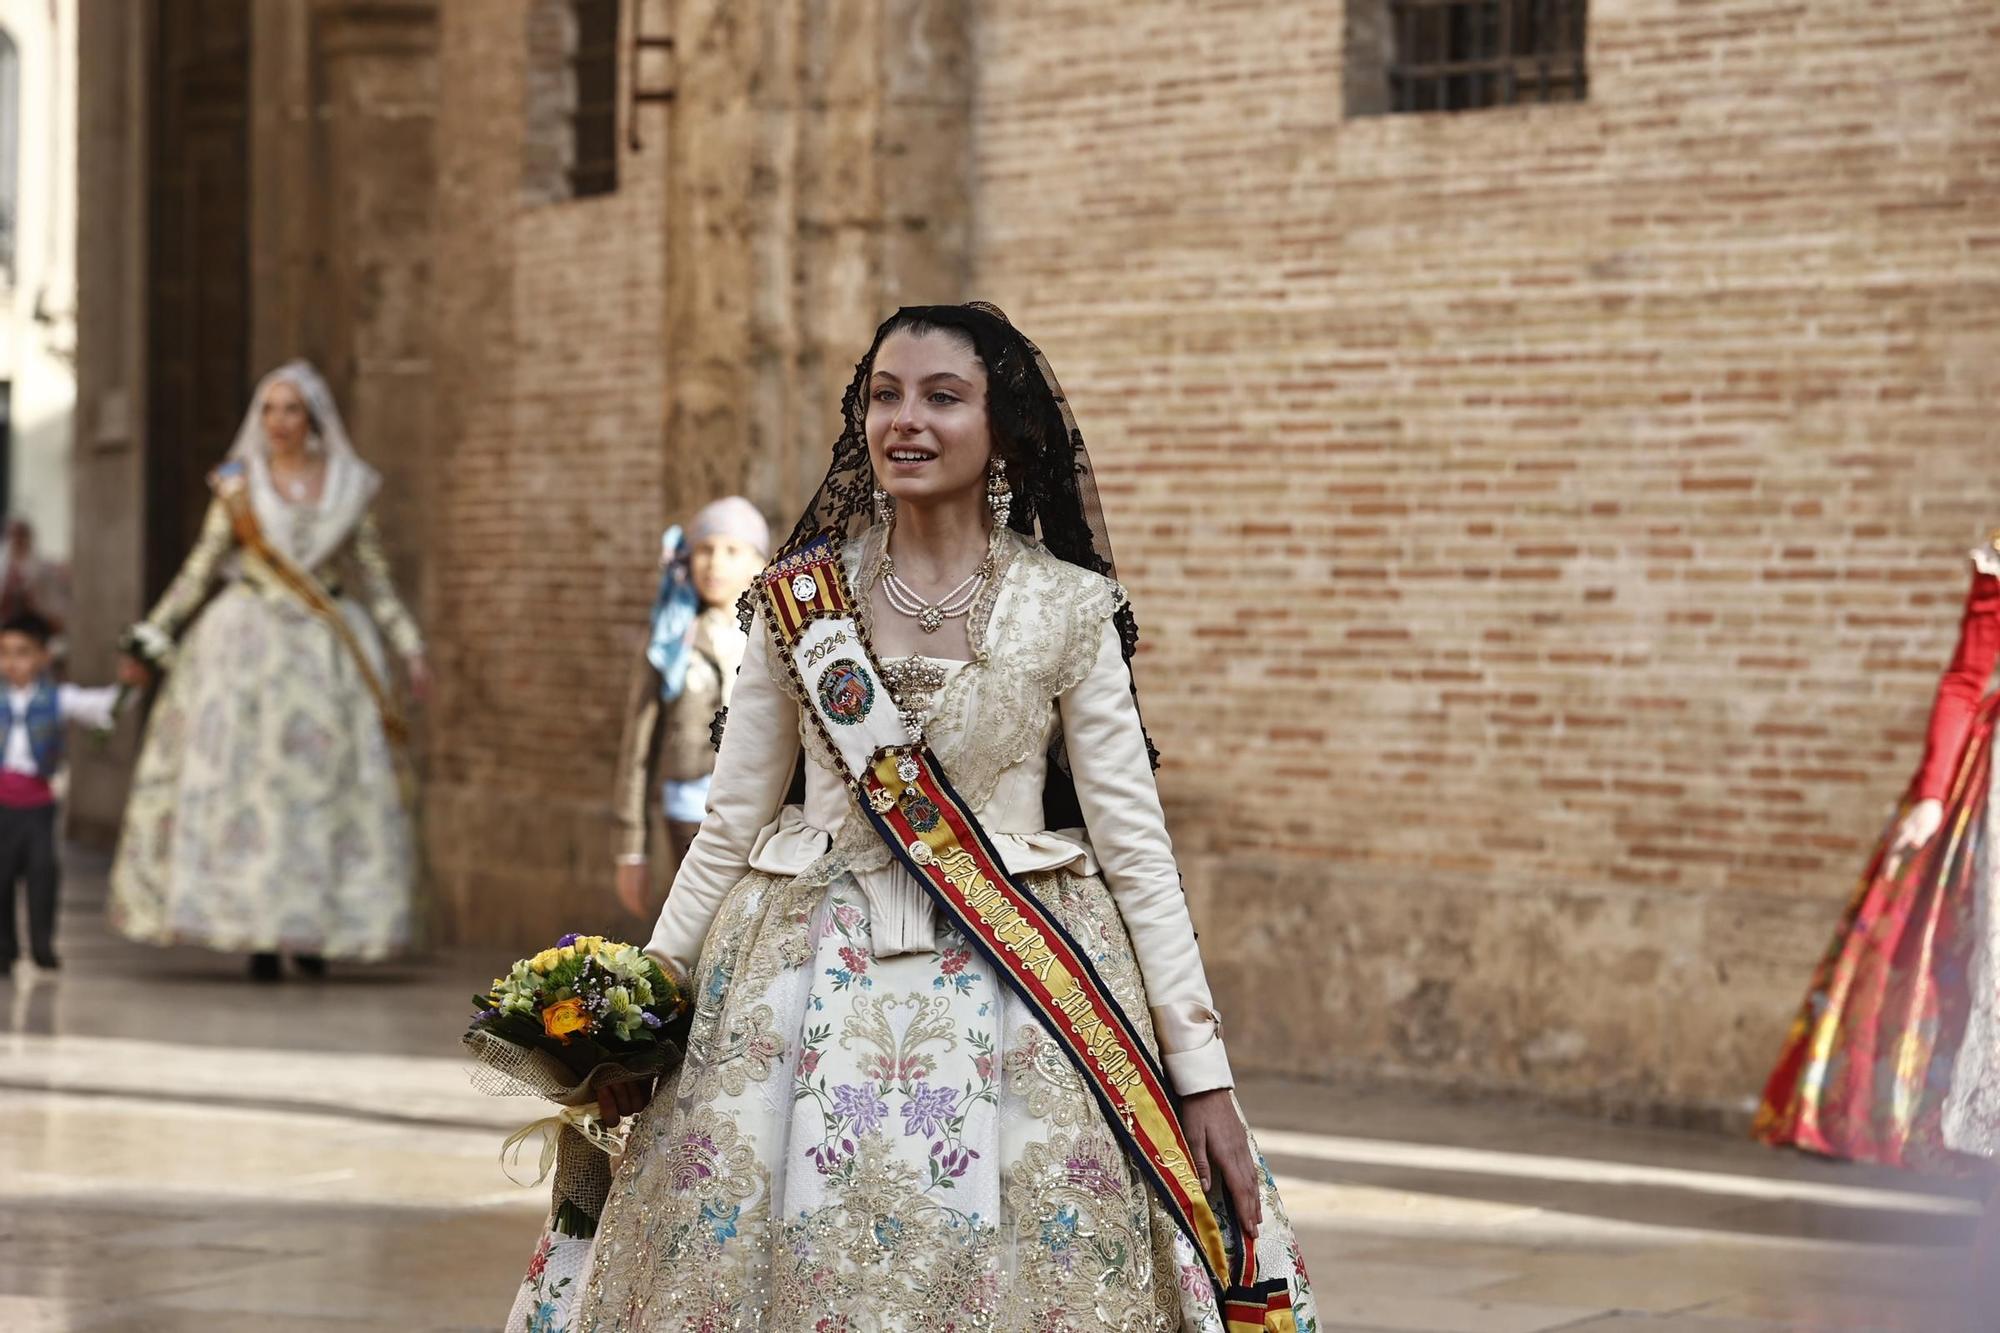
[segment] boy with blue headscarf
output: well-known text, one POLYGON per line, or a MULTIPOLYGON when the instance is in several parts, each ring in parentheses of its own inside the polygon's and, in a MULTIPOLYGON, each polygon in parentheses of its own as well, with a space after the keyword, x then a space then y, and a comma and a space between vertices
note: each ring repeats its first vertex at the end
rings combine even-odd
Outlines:
POLYGON ((670 527, 662 538, 661 577, 644 656, 633 687, 614 800, 618 825, 616 884, 619 901, 636 915, 648 919, 657 905, 651 901, 651 795, 657 789, 677 855, 685 851, 704 815, 714 756, 710 733, 715 714, 725 707, 748 643, 736 619, 736 602, 770 558, 770 530, 764 517, 749 500, 734 496, 714 501, 699 512, 686 531, 670 527))

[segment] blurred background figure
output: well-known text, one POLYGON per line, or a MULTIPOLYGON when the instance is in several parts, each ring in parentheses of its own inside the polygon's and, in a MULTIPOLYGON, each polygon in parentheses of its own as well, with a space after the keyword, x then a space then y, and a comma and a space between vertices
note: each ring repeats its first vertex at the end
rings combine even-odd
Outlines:
POLYGON ((33 526, 26 518, 15 517, 7 522, 0 548, 0 621, 31 613, 47 621, 53 634, 60 636, 66 621, 68 606, 67 570, 63 564, 45 559, 37 552, 33 526))
MULTIPOLYGON (((1759 1106, 1755 1132, 1766 1142, 1860 1162, 1954 1173, 1976 1170, 2000 1153, 2000 916, 1996 911, 1992 824, 1993 739, 2000 694, 1988 691, 2000 658, 2000 529, 1987 546, 1975 550, 1957 646, 1936 690, 1922 762, 1896 817, 1878 843, 1799 1013, 1759 1106)), ((1989 1206, 1977 1269, 1996 1259, 1994 1217, 1989 1206)))
POLYGON ((136 684, 166 675, 141 753, 112 876, 114 923, 133 940, 250 952, 253 978, 277 980, 282 950, 308 975, 323 974, 327 957, 373 961, 398 952, 410 943, 416 863, 409 798, 398 770, 405 729, 392 700, 381 635, 403 660, 414 694, 424 696, 429 678, 418 628, 395 591, 370 511, 381 480, 354 452, 325 382, 309 364, 296 360, 264 377, 222 469, 197 545, 162 599, 127 635, 125 678, 136 684))
POLYGON ((618 824, 616 887, 619 902, 634 915, 650 920, 655 910, 651 873, 655 792, 673 845, 676 865, 704 817, 714 758, 712 731, 719 712, 727 707, 747 643, 737 616, 737 603, 770 555, 769 523, 751 501, 733 495, 710 503, 697 514, 685 533, 676 525, 662 535, 660 584, 654 602, 648 639, 631 688, 614 800, 618 824))

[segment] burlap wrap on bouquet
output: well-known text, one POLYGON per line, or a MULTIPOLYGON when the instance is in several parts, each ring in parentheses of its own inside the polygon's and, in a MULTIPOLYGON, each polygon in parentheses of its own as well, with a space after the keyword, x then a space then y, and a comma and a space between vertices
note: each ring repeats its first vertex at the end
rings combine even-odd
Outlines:
POLYGON ((598 1089, 613 1083, 662 1075, 677 1067, 683 1054, 678 1044, 663 1040, 640 1061, 601 1063, 581 1078, 550 1051, 522 1046, 483 1031, 468 1032, 464 1042, 478 1063, 471 1076, 475 1088, 491 1096, 538 1096, 562 1108, 561 1112, 526 1125, 502 1143, 502 1163, 539 1135, 543 1144, 537 1183, 553 1174, 551 1226, 560 1233, 583 1237, 593 1236, 611 1185, 611 1159, 623 1149, 624 1133, 603 1127, 596 1112, 598 1089))

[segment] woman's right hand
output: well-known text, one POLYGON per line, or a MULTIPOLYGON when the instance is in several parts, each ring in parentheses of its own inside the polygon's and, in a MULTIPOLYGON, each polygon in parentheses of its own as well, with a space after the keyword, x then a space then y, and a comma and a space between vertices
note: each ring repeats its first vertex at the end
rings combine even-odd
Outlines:
POLYGON ((1248 1132, 1230 1089, 1217 1089, 1188 1095, 1181 1100, 1180 1117, 1198 1178, 1205 1192, 1213 1191, 1219 1181, 1240 1226, 1251 1240, 1257 1238, 1262 1220, 1259 1166, 1248 1139, 1248 1132))
POLYGON ((1936 798, 1927 798, 1919 801, 1907 811, 1896 827, 1889 850, 1889 859, 1894 863, 1899 864, 1928 844, 1937 833, 1943 821, 1943 803, 1936 798))
POLYGON ((648 920, 647 902, 651 889, 649 865, 644 859, 632 861, 620 861, 616 868, 615 892, 618 902, 635 917, 648 920))
POLYGON ((597 1090, 599 1113, 602 1124, 608 1128, 615 1128, 623 1118, 638 1114, 651 1100, 655 1082, 651 1078, 615 1082, 602 1086, 597 1090))
POLYGON ((152 683, 153 673, 146 664, 130 654, 121 655, 116 674, 117 680, 121 684, 140 689, 149 687, 152 683))

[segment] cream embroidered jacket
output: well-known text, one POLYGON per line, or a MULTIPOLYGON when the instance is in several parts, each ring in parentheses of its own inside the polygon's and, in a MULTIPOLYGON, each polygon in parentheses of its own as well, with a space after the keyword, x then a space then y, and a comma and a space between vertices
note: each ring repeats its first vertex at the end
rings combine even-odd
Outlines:
MULTIPOLYGON (((389 560, 373 515, 322 514, 312 506, 298 506, 294 526, 308 536, 283 543, 287 548, 312 540, 317 529, 332 529, 332 536, 320 532, 315 539, 331 548, 309 571, 339 600, 357 596, 397 654, 407 658, 423 653, 424 641, 416 623, 394 586, 389 560)), ((175 578, 143 620, 131 627, 136 647, 157 667, 170 667, 176 655, 176 639, 199 610, 218 581, 241 582, 261 594, 286 599, 292 596, 251 575, 241 562, 228 510, 220 499, 209 503, 198 538, 175 578)))
MULTIPOLYGON (((1132 939, 1168 1074, 1182 1095, 1234 1084, 1175 862, 1114 622, 1125 595, 1114 582, 1050 556, 1037 544, 1009 532, 996 573, 968 621, 974 661, 900 660, 927 665, 935 691, 900 688, 905 706, 920 713, 928 702, 927 738, 961 796, 971 805, 1012 873, 1102 874, 1132 939), (1088 830, 1046 830, 1042 803, 1050 743, 1060 733, 1088 830)), ((725 894, 749 871, 824 882, 851 873, 869 899, 876 956, 934 948, 933 908, 919 885, 894 862, 842 783, 836 761, 807 726, 761 620, 753 628, 714 773, 707 816, 682 863, 647 950, 662 964, 689 976, 725 894), (804 805, 782 804, 802 743, 809 758, 804 805)), ((844 556, 858 606, 868 605, 885 531, 878 526, 850 543, 844 556)))

